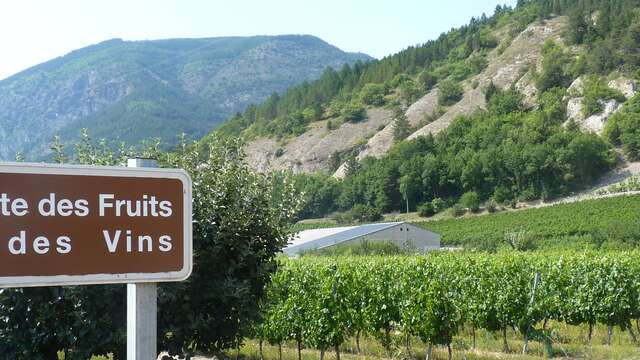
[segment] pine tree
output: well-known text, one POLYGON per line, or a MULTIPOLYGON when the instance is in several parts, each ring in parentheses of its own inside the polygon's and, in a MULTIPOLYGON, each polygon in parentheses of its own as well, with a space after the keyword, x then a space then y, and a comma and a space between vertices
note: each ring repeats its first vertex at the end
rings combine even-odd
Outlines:
POLYGON ((348 176, 354 175, 357 171, 359 167, 359 165, 358 161, 355 156, 349 156, 345 163, 345 175, 348 176))
POLYGON ((393 130, 394 142, 398 142, 408 137, 411 133, 411 126, 404 112, 400 112, 396 116, 393 125, 393 130))

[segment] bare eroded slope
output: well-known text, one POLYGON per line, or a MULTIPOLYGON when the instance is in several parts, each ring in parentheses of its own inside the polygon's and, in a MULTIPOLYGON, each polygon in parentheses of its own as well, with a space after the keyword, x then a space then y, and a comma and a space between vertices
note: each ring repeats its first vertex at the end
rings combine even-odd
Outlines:
POLYGON ((274 170, 292 169, 296 173, 301 172, 310 173, 320 170, 329 171, 329 157, 335 152, 343 152, 351 149, 364 139, 376 133, 380 127, 388 125, 391 120, 391 111, 380 108, 367 109, 367 119, 357 123, 344 123, 336 130, 328 130, 326 125, 327 121, 318 121, 309 125, 309 130, 300 136, 281 143, 274 139, 268 138, 260 138, 249 141, 245 148, 248 162, 257 170, 263 172, 274 170), (281 152, 281 156, 276 156, 277 152, 281 152))

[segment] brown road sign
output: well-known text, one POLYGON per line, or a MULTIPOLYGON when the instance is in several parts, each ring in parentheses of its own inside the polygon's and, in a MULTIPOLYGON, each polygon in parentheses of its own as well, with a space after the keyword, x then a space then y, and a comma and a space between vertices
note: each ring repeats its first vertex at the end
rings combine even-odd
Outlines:
POLYGON ((162 169, 47 165, 36 164, 0 164, 0 287, 5 287, 179 281, 189 277, 192 266, 191 179, 183 170, 162 169))

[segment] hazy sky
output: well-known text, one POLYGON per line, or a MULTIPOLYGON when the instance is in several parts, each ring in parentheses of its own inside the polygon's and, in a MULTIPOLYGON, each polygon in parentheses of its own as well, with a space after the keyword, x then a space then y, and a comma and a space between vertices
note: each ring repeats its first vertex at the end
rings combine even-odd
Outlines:
POLYGON ((265 34, 309 34, 317 36, 346 51, 360 51, 379 58, 416 44, 435 38, 452 27, 464 24, 473 16, 490 15, 499 3, 513 6, 517 0, 386 0, 317 0, 313 1, 293 0, 115 0, 3 0, 0 4, 0 79, 37 64, 65 54, 72 50, 112 38, 135 40, 189 37, 242 36, 265 34))

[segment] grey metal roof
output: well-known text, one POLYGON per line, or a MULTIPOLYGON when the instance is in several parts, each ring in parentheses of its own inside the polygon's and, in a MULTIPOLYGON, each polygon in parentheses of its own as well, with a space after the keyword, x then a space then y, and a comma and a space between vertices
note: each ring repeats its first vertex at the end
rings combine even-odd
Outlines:
POLYGON ((367 224, 355 226, 318 229, 305 230, 296 234, 291 242, 283 251, 289 254, 295 253, 302 250, 319 249, 334 245, 370 234, 396 226, 404 222, 391 222, 389 223, 383 223, 367 224))

